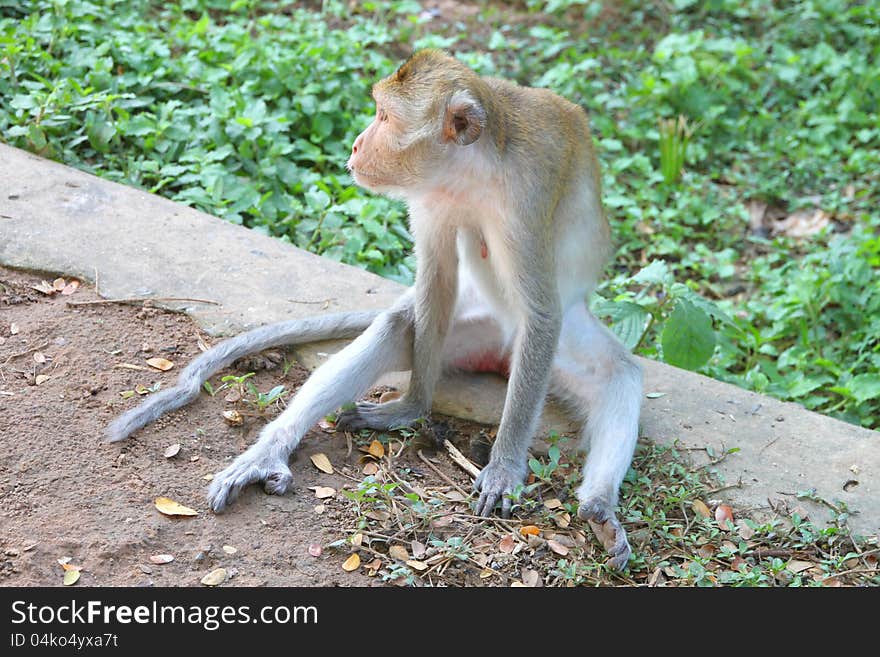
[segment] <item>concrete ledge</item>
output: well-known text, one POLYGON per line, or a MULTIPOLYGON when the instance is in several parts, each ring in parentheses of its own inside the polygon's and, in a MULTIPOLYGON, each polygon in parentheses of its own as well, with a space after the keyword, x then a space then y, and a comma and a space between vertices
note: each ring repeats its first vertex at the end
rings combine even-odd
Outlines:
MULTIPOLYGON (((144 295, 209 299, 220 304, 178 303, 166 305, 187 311, 209 334, 232 334, 260 324, 324 312, 388 307, 404 288, 358 269, 323 259, 276 240, 147 193, 107 181, 0 144, 0 263, 8 266, 75 275, 94 282, 97 275, 102 295, 109 298, 144 295)), ((862 534, 880 534, 880 434, 832 419, 686 371, 643 359, 646 392, 661 392, 665 395, 643 400, 642 434, 658 443, 677 444, 685 448, 740 448, 716 467, 729 485, 742 480, 742 486, 718 494, 740 507, 764 507, 769 499, 802 505, 819 521, 829 513, 825 507, 794 499, 795 493, 812 488, 826 501, 843 500, 854 512, 850 525, 862 534), (846 492, 843 483, 855 479, 860 483, 846 492)), ((494 377, 466 376, 441 384, 434 410, 487 423, 498 422, 505 389, 502 381, 494 377)), ((297 349, 297 357, 312 368, 340 345, 319 344, 297 349)), ((543 428, 571 429, 569 422, 551 405, 543 417, 543 428)), ((406 377, 388 379, 400 386, 406 377)))

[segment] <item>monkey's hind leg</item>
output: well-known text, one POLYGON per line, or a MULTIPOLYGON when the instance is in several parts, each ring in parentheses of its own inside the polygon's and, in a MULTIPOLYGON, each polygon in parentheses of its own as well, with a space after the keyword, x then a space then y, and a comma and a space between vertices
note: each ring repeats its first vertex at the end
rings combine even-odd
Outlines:
POLYGON ((641 367, 610 331, 589 313, 583 304, 569 310, 564 319, 558 354, 554 366, 551 383, 551 394, 567 404, 585 424, 583 438, 590 441, 582 481, 577 493, 580 504, 578 514, 581 519, 586 520, 609 553, 608 565, 619 570, 626 565, 631 553, 625 531, 615 514, 620 486, 630 464, 638 437, 638 422, 641 399, 641 367))
POLYGON ((409 369, 412 349, 412 315, 411 294, 406 294, 392 310, 378 316, 364 333, 318 368, 303 385, 281 415, 264 427, 255 443, 212 479, 208 492, 208 502, 215 512, 220 511, 235 499, 243 488, 250 484, 263 482, 267 494, 284 494, 293 480, 287 460, 306 432, 324 416, 363 394, 385 372, 409 369))

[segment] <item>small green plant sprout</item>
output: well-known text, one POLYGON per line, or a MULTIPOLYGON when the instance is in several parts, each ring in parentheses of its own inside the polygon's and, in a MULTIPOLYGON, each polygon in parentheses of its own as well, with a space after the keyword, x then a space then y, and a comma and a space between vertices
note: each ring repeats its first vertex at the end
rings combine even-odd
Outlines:
POLYGON ((286 390, 283 384, 276 386, 266 393, 261 392, 250 382, 246 383, 248 390, 251 394, 251 398, 243 400, 256 408, 258 412, 263 413, 271 404, 277 400, 284 394, 286 390))
POLYGON ((245 397, 245 382, 251 377, 255 376, 255 372, 250 372, 243 375, 227 375, 222 377, 221 380, 222 385, 216 389, 215 394, 226 388, 235 386, 236 387, 240 397, 245 397))
POLYGON ((550 483, 551 476, 558 468, 561 456, 561 452, 558 446, 552 445, 548 450, 548 457, 549 461, 545 463, 541 460, 534 458, 529 459, 528 464, 531 471, 537 479, 545 483, 550 483))
POLYGON ((661 171, 665 182, 670 185, 676 183, 680 178, 684 163, 689 141, 695 129, 687 124, 687 120, 682 114, 676 119, 659 119, 659 142, 661 171))

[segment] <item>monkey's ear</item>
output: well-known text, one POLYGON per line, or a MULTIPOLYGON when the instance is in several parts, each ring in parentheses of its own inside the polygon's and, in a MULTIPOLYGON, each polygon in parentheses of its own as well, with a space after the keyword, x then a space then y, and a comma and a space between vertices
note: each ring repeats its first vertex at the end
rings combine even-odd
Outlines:
POLYGON ((483 107, 467 92, 455 92, 447 104, 444 118, 443 133, 443 139, 448 142, 453 141, 460 145, 470 145, 478 139, 486 124, 486 113, 483 107))

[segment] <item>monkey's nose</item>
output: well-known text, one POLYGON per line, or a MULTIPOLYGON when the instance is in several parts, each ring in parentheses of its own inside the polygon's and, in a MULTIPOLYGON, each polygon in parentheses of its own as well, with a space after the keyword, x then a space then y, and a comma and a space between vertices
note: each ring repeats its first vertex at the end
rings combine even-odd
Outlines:
POLYGON ((360 134, 355 140, 352 147, 352 154, 355 155, 357 154, 361 145, 362 141, 362 137, 360 134))

